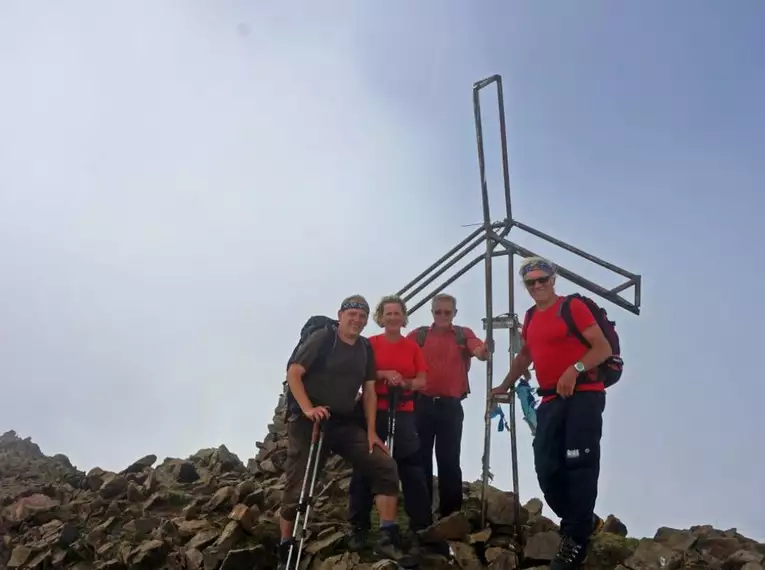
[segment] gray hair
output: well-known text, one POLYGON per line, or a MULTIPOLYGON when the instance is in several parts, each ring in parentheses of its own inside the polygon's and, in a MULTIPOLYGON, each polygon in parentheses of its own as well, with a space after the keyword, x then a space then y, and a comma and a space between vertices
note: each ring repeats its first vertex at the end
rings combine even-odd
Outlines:
POLYGON ((456 311, 457 306, 457 302, 455 297, 449 294, 445 293, 439 293, 433 297, 431 305, 435 305, 439 301, 449 301, 452 305, 456 311))

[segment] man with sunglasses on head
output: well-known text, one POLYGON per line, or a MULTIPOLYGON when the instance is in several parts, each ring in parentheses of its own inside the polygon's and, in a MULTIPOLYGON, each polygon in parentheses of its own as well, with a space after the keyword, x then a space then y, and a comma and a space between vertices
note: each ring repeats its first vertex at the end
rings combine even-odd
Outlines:
POLYGON ((470 392, 468 374, 471 357, 486 360, 488 356, 488 348, 470 328, 454 325, 453 320, 457 312, 456 299, 449 294, 437 294, 432 301, 433 324, 428 327, 420 327, 407 335, 421 346, 428 369, 426 384, 416 397, 417 428, 421 443, 422 461, 431 502, 433 498, 433 453, 435 449, 439 481, 439 513, 442 518, 462 508, 462 474, 460 462, 464 413, 461 402, 470 392))
POLYGON ((514 359, 503 383, 491 392, 496 395, 505 394, 533 362, 542 400, 537 410, 537 429, 533 445, 536 470, 539 484, 548 505, 561 520, 560 528, 562 538, 557 555, 550 566, 551 570, 571 570, 583 564, 591 535, 600 530, 604 522, 593 512, 597 496, 600 465, 600 445, 605 397, 604 385, 595 374, 598 366, 612 355, 611 347, 586 304, 581 299, 558 296, 555 291, 556 267, 550 262, 537 256, 524 260, 519 271, 526 288, 535 304, 527 313, 522 328, 523 348, 514 359), (575 327, 589 343, 590 349, 573 335, 560 314, 565 302, 575 327))

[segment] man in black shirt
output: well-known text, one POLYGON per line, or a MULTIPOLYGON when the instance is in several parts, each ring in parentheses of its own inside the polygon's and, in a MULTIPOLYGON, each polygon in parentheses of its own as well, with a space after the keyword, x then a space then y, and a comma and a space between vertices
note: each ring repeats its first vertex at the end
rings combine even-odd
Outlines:
MULTIPOLYGON (((389 455, 386 446, 377 435, 376 426, 375 361, 368 342, 360 336, 368 321, 369 305, 361 295, 355 295, 344 300, 338 313, 338 330, 322 329, 312 333, 298 349, 287 371, 287 382, 295 405, 287 414, 288 453, 286 467, 286 484, 282 494, 281 519, 280 570, 285 570, 301 488, 309 454, 313 422, 324 422, 324 448, 338 453, 369 479, 375 498, 381 525, 380 538, 375 546, 377 555, 398 560, 404 556, 396 521, 399 481, 396 463, 389 455), (366 432, 354 414, 359 389, 362 389, 362 399, 367 427, 366 432), (321 367, 312 373, 311 367, 327 345, 331 346, 321 367)), ((322 452, 321 463, 327 458, 322 452)))

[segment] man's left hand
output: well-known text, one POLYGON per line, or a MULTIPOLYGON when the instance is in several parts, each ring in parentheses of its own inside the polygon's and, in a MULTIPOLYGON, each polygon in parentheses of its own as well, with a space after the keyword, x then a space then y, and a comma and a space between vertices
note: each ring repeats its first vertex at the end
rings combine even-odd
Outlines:
POLYGON ((572 396, 574 392, 578 374, 573 367, 569 367, 558 380, 556 392, 562 397, 565 398, 572 396))
POLYGON ((473 355, 477 358, 482 361, 487 359, 489 354, 489 350, 487 344, 484 343, 478 347, 474 350, 473 355))
POLYGON ((383 442, 375 432, 369 432, 368 434, 369 454, 373 453, 374 447, 376 446, 380 448, 386 455, 389 455, 389 451, 386 444, 383 442))

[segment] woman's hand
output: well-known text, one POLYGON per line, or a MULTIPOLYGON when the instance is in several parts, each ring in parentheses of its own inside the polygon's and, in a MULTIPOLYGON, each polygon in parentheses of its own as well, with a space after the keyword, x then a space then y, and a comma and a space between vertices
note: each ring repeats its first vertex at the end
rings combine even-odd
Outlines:
POLYGON ((395 371, 391 370, 389 371, 385 371, 382 373, 388 385, 393 386, 404 386, 404 380, 401 374, 395 371))

